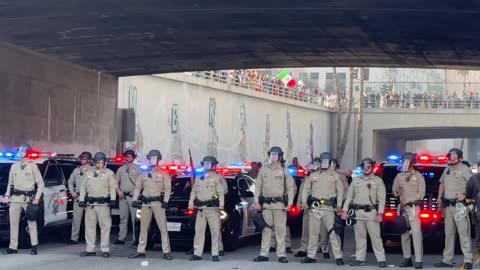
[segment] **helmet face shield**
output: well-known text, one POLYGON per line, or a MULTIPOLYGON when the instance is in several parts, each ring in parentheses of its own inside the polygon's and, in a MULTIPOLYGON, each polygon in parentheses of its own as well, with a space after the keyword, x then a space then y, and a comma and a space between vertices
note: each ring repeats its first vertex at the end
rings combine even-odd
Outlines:
POLYGON ((18 153, 17 153, 20 158, 25 158, 27 155, 27 151, 30 150, 26 147, 22 146, 18 148, 18 153))
POLYGON ((95 161, 95 165, 96 169, 100 170, 104 168, 105 164, 105 161, 102 159, 97 160, 95 161))
POLYGON ((362 167, 364 175, 368 175, 372 173, 373 171, 373 164, 369 162, 364 162, 362 167))
POLYGON ((453 165, 455 165, 459 163, 460 161, 460 157, 457 152, 453 151, 449 153, 449 163, 453 165))
POLYGON ((149 162, 151 166, 156 166, 158 162, 158 157, 156 156, 150 156, 149 158, 149 162))
POLYGON ((279 159, 279 152, 270 152, 270 161, 273 163, 278 161, 279 159))
POLYGON ((330 160, 328 159, 322 159, 320 163, 320 168, 323 169, 328 169, 330 166, 330 160))
POLYGON ((208 171, 212 169, 213 165, 212 161, 206 160, 207 161, 203 161, 203 167, 205 171, 208 171))
POLYGON ((412 160, 408 159, 403 159, 401 162, 402 168, 401 166, 402 171, 407 171, 409 169, 411 164, 412 164, 412 160))

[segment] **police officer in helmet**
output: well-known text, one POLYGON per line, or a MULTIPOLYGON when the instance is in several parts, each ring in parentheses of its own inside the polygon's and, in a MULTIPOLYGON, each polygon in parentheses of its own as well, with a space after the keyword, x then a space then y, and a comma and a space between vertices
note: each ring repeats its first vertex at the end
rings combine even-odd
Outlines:
POLYGON ((421 204, 425 195, 425 179, 421 173, 414 169, 414 165, 416 160, 416 155, 410 152, 406 152, 402 156, 401 162, 402 166, 402 171, 395 177, 392 189, 392 193, 399 198, 401 210, 400 211, 410 225, 410 230, 405 231, 401 236, 401 239, 404 261, 398 266, 403 267, 413 267, 414 265, 411 256, 411 238, 413 238, 413 243, 415 254, 415 269, 422 269, 423 265, 422 261, 423 255, 423 244, 421 224, 419 216, 421 204))
POLYGON ((86 172, 93 169, 90 163, 92 159, 92 154, 89 152, 83 152, 79 155, 78 159, 80 163, 80 166, 74 169, 69 178, 68 183, 68 187, 74 200, 73 213, 72 227, 71 232, 71 239, 66 243, 70 245, 73 244, 78 244, 80 228, 84 214, 84 208, 78 206, 78 199, 81 185, 86 177, 86 172))
POLYGON ((106 168, 107 158, 104 152, 98 152, 93 156, 94 168, 86 173, 86 177, 83 182, 80 191, 78 206, 82 207, 86 207, 85 222, 85 226, 86 250, 80 254, 81 257, 90 256, 96 256, 95 249, 97 223, 100 227, 101 235, 101 245, 102 257, 106 258, 110 257, 110 238, 111 222, 110 207, 115 206, 116 192, 116 185, 115 174, 110 169, 106 168))
POLYGON ((133 201, 132 206, 141 209, 141 224, 138 248, 136 253, 128 257, 131 258, 145 258, 145 251, 152 214, 155 216, 156 222, 161 234, 163 258, 169 261, 173 259, 170 253, 170 248, 169 237, 167 229, 166 211, 170 197, 171 191, 171 179, 168 173, 159 170, 158 165, 162 158, 160 150, 152 149, 147 156, 150 164, 150 170, 140 175, 137 180, 133 194, 133 201), (138 197, 142 191, 141 198, 138 197))
POLYGON ((269 260, 268 256, 271 243, 271 235, 274 231, 277 242, 276 252, 278 257, 278 261, 282 263, 288 263, 286 256, 285 242, 287 215, 287 210, 292 206, 294 195, 294 180, 290 175, 286 174, 282 166, 283 160, 283 150, 279 147, 273 146, 268 153, 270 158, 270 164, 262 167, 257 177, 254 201, 255 207, 257 211, 262 211, 262 215, 267 226, 263 229, 262 234, 261 248, 260 255, 253 260, 256 262, 263 262, 269 260))
POLYGON ((319 158, 315 158, 311 168, 315 171, 305 180, 305 184, 302 191, 302 198, 308 198, 307 201, 302 203, 302 208, 310 213, 309 224, 308 255, 300 262, 305 263, 316 263, 315 259, 318 248, 318 243, 321 225, 323 224, 329 233, 330 240, 337 265, 343 265, 343 255, 339 238, 334 229, 334 225, 336 213, 341 205, 337 205, 337 202, 343 202, 343 197, 344 187, 338 173, 329 169, 333 158, 332 154, 324 151, 319 158))
POLYGON ((462 204, 466 204, 465 199, 465 193, 468 179, 473 175, 469 167, 462 163, 463 153, 460 149, 452 148, 447 155, 449 162, 440 179, 439 191, 437 200, 445 212, 444 216, 445 230, 445 246, 443 254, 443 260, 433 265, 436 267, 452 267, 455 247, 455 235, 458 231, 460 245, 464 256, 464 269, 472 269, 473 255, 471 249, 470 226, 470 219, 468 214, 455 219, 457 212, 457 203, 462 204))
POLYGON ((212 261, 219 262, 219 256, 220 224, 220 213, 224 208, 224 189, 223 178, 215 172, 215 168, 218 163, 217 159, 212 156, 205 156, 202 161, 201 164, 204 170, 204 174, 200 175, 195 178, 195 182, 191 192, 188 209, 197 209, 195 226, 194 249, 194 253, 190 258, 191 261, 201 260, 203 252, 205 239, 205 232, 207 223, 210 229, 211 239, 211 247, 212 261))
MULTIPOLYGON (((136 209, 132 207, 134 188, 135 190, 135 182, 140 174, 140 170, 138 166, 133 163, 136 157, 136 152, 128 148, 123 155, 125 162, 117 171, 116 175, 117 185, 117 194, 119 198, 120 221, 119 228, 119 236, 114 244, 119 245, 125 244, 125 239, 127 234, 128 228, 129 217, 132 224, 133 232, 135 232, 135 225, 136 209)), ((136 242, 135 233, 132 234, 134 242, 136 242)))
POLYGON ((378 262, 378 267, 383 268, 387 267, 385 253, 380 233, 380 222, 382 222, 382 218, 385 206, 386 194, 385 186, 382 179, 374 175, 373 168, 375 161, 370 158, 366 158, 361 161, 360 167, 363 169, 363 175, 353 179, 348 191, 346 200, 343 209, 342 219, 347 221, 347 217, 353 218, 350 213, 354 214, 356 218, 367 219, 369 220, 355 220, 354 228, 356 248, 356 260, 349 264, 352 266, 361 266, 366 265, 365 259, 367 248, 367 230, 370 237, 374 253, 378 262))
POLYGON ((19 225, 22 211, 25 211, 27 218, 32 248, 31 249, 31 255, 37 255, 38 237, 36 215, 41 208, 39 206, 43 194, 44 186, 44 182, 38 166, 28 157, 28 153, 33 150, 29 144, 22 144, 18 149, 18 156, 21 160, 14 163, 10 170, 7 190, 2 200, 3 205, 10 202, 9 212, 10 226, 10 244, 8 249, 2 252, 5 254, 17 254, 19 230, 19 225))

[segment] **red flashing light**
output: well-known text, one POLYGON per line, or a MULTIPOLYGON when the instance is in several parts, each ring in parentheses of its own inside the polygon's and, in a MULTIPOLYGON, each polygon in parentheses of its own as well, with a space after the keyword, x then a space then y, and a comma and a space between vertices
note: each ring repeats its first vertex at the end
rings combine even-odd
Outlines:
POLYGON ((448 163, 448 157, 444 155, 440 155, 436 157, 438 163, 448 163))
POLYGON ((189 209, 185 211, 185 215, 190 216, 194 216, 195 215, 195 211, 191 209, 189 209))
POLYGON ((116 156, 114 159, 115 162, 123 162, 123 157, 121 156, 116 156))
POLYGON ((430 214, 428 213, 421 213, 420 216, 421 219, 429 219, 430 218, 430 214))
POLYGON ((27 153, 27 157, 31 159, 36 159, 40 157, 40 152, 34 151, 29 152, 27 153))
POLYGON ((295 216, 299 215, 300 212, 297 206, 296 205, 292 205, 289 211, 289 214, 293 216, 295 216))
POLYGON ((239 168, 232 168, 234 169, 230 169, 231 173, 241 173, 241 169, 239 168))
POLYGON ((178 170, 178 167, 176 166, 169 166, 168 169, 171 170, 178 170))
POLYGON ((383 169, 380 165, 374 165, 372 171, 373 169, 373 173, 378 176, 379 175, 382 173, 383 169))
POLYGON ((433 159, 431 155, 425 154, 423 154, 418 156, 418 161, 421 163, 428 163, 432 162, 433 159))
POLYGON ((163 170, 167 170, 167 166, 163 165, 159 167, 161 168, 159 169, 163 170))
POLYGON ((395 218, 396 214, 395 210, 391 209, 384 211, 384 216, 385 220, 390 221, 391 221, 395 218))
POLYGON ((306 173, 305 169, 301 168, 297 169, 297 175, 300 176, 305 176, 306 173))
POLYGON ((439 222, 441 218, 441 214, 437 213, 438 212, 433 212, 432 217, 432 221, 437 222, 439 222))

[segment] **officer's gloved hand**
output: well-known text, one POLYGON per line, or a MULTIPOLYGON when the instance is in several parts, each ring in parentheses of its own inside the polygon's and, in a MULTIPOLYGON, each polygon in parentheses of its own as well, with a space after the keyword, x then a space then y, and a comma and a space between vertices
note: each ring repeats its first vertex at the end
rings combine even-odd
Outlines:
POLYGON ((163 209, 167 209, 168 205, 168 203, 166 202, 162 202, 161 206, 163 209))
POLYGON ((133 201, 131 205, 132 205, 132 208, 136 208, 139 209, 140 208, 139 205, 138 201, 133 201))
POLYGON ((109 205, 110 207, 114 207, 116 203, 114 200, 110 200, 109 205))
POLYGON ((79 201, 78 204, 78 206, 82 208, 86 207, 86 205, 85 201, 79 201))

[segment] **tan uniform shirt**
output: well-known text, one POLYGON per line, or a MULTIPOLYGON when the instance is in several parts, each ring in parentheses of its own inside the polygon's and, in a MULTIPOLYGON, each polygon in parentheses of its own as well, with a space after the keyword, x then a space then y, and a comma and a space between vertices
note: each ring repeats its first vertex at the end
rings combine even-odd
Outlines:
POLYGON ((200 201, 206 201, 213 200, 214 196, 218 196, 219 201, 219 205, 223 207, 224 205, 224 185, 223 181, 224 181, 223 177, 215 172, 207 171, 202 181, 200 177, 196 177, 195 181, 194 186, 191 192, 189 204, 193 204, 194 200, 196 199, 200 201))
POLYGON ((116 178, 117 184, 122 192, 126 193, 130 193, 131 192, 135 189, 136 181, 138 178, 140 174, 140 170, 138 166, 134 164, 133 163, 130 167, 126 164, 117 169, 116 178))
POLYGON ((468 180, 473 174, 468 166, 460 163, 455 166, 448 166, 444 171, 439 181, 444 184, 444 198, 449 200, 456 199, 456 195, 465 193, 466 187, 468 180))
MULTIPOLYGON (((19 161, 12 164, 9 174, 9 179, 6 193, 5 194, 6 196, 10 196, 11 190, 11 185, 15 189, 22 191, 34 191, 37 186, 37 191, 35 195, 35 199, 40 199, 44 189, 44 182, 42 176, 38 167, 34 162, 30 161, 19 161), (24 168, 21 169, 23 163, 24 168)), ((14 196, 11 201, 18 203, 14 197, 22 197, 24 196, 14 196)), ((24 201, 22 198, 20 201, 24 201)))
POLYGON ((171 178, 169 174, 162 171, 157 171, 155 170, 150 172, 151 176, 150 178, 147 173, 142 173, 138 178, 136 182, 133 198, 137 199, 140 193, 143 189, 142 195, 149 197, 157 197, 164 193, 163 201, 168 203, 171 193, 171 178))
POLYGON ((84 180, 86 177, 86 172, 93 169, 92 165, 88 165, 83 167, 78 167, 73 170, 68 181, 68 187, 71 192, 75 191, 80 193, 80 189, 84 180))
POLYGON ((407 172, 401 172, 395 177, 392 189, 392 193, 396 196, 400 196, 400 200, 405 201, 408 203, 416 201, 421 200, 425 197, 425 180, 422 174, 415 170, 411 173, 407 172))
POLYGON ((254 201, 255 203, 259 203, 259 196, 262 195, 265 197, 282 197, 286 189, 288 196, 288 205, 292 205, 295 194, 295 184, 293 178, 289 175, 284 173, 284 171, 282 167, 275 168, 270 164, 262 167, 257 177, 256 182, 254 201))
POLYGON ((344 186, 340 178, 339 174, 333 171, 325 170, 327 171, 318 171, 314 172, 305 180, 305 184, 302 191, 302 198, 308 198, 309 194, 317 199, 325 199, 336 198, 339 206, 343 200, 344 186))
POLYGON ((85 201, 85 197, 88 193, 88 197, 92 197, 96 198, 101 197, 109 197, 110 195, 110 200, 114 201, 116 198, 116 185, 115 174, 109 168, 105 168, 99 171, 95 169, 86 172, 86 177, 82 184, 79 197, 79 201, 85 201), (99 174, 95 177, 95 173, 99 174))
POLYGON ((382 179, 372 174, 366 176, 364 175, 353 179, 351 184, 348 190, 347 197, 343 207, 343 211, 348 211, 349 206, 351 203, 361 205, 370 205, 378 203, 378 213, 383 214, 385 206, 386 196, 386 191, 385 186, 382 179))

